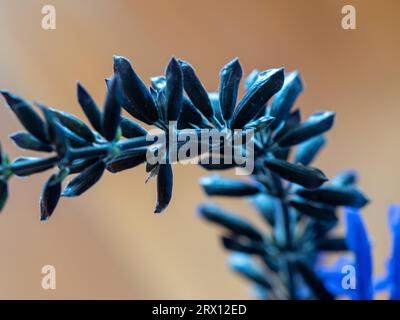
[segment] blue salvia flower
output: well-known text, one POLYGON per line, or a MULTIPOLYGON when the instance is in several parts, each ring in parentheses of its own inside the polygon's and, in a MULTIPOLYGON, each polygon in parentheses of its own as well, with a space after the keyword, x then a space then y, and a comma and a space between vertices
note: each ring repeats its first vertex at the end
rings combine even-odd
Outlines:
POLYGON ((396 300, 400 300, 400 268, 399 270, 400 262, 400 205, 392 205, 389 209, 389 227, 391 232, 392 240, 391 256, 389 260, 389 268, 387 277, 389 284, 390 299, 396 300))
POLYGON ((346 208, 345 211, 346 233, 346 237, 349 248, 355 256, 356 284, 356 288, 353 293, 354 299, 367 300, 372 299, 373 295, 373 285, 372 278, 373 270, 371 246, 367 231, 358 210, 351 208, 346 208))
POLYGON ((379 291, 387 290, 389 294, 389 299, 396 300, 400 300, 400 278, 399 274, 400 256, 400 205, 390 205, 388 212, 388 221, 392 239, 391 254, 388 260, 387 267, 387 272, 382 276, 374 280, 373 275, 373 262, 371 245, 366 227, 359 211, 353 208, 345 208, 346 234, 346 238, 349 248, 353 255, 353 258, 347 257, 341 257, 332 267, 319 269, 319 273, 328 288, 332 291, 341 296, 346 296, 356 300, 370 300, 374 299, 374 295, 379 291), (354 266, 355 274, 354 283, 355 287, 343 288, 342 282, 344 275, 342 268, 347 265, 354 266))
MULTIPOLYGON (((302 122, 300 110, 294 108, 297 97, 303 90, 303 83, 298 72, 287 73, 281 68, 253 72, 244 80, 245 94, 239 100, 238 91, 243 72, 238 59, 234 59, 221 68, 219 92, 208 92, 189 63, 180 59, 172 58, 166 68, 165 75, 151 78, 151 87, 147 88, 126 57, 114 56, 114 75, 106 80, 107 96, 102 109, 79 82, 76 90, 78 101, 90 125, 75 116, 38 103, 34 106, 20 97, 6 90, 0 91, 11 109, 26 130, 12 134, 11 138, 19 148, 51 154, 46 157, 20 157, 10 162, 6 153, 0 149, 0 210, 8 197, 8 180, 13 176, 27 176, 54 168, 58 169, 44 184, 40 204, 41 220, 49 219, 61 197, 73 197, 81 195, 96 184, 106 171, 114 173, 145 164, 150 177, 157 178, 157 201, 155 213, 162 212, 172 200, 173 174, 169 152, 161 153, 161 147, 156 146, 165 161, 150 164, 146 156, 154 137, 140 124, 126 116, 124 112, 146 125, 161 129, 168 137, 171 121, 178 135, 186 129, 215 129, 227 139, 231 128, 254 131, 254 167, 246 180, 230 179, 215 175, 202 179, 201 184, 208 196, 249 197, 272 232, 268 233, 244 219, 215 205, 204 205, 198 210, 203 218, 223 226, 228 231, 222 238, 222 244, 229 250, 242 253, 240 258, 231 258, 231 267, 257 285, 257 291, 270 298, 282 298, 331 299, 335 296, 328 289, 329 285, 315 269, 322 252, 348 250, 345 239, 330 234, 338 222, 337 210, 340 206, 363 207, 369 201, 356 185, 357 177, 352 171, 340 174, 330 182, 323 172, 310 164, 325 144, 324 134, 334 125, 335 113, 327 111, 317 112, 302 122), (253 257, 258 257, 262 265, 253 266, 253 257), (63 189, 65 178, 75 175, 63 189)), ((201 164, 207 170, 218 171, 242 165, 231 161, 217 164, 201 164)), ((221 156, 224 149, 224 141, 213 145, 206 141, 210 158, 221 156)), ((390 262, 389 279, 399 279, 394 267, 396 262, 390 262)), ((172 146, 167 144, 168 150, 179 150, 180 145, 172 146)), ((241 153, 248 156, 248 151, 243 143, 241 153)), ((398 289, 392 287, 392 296, 398 296, 398 289)), ((204 141, 195 146, 200 149, 204 141)))

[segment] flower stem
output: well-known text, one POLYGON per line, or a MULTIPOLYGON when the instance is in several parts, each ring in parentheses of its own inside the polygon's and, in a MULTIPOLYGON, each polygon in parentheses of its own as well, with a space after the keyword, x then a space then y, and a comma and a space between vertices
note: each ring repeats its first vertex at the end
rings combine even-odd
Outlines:
POLYGON ((146 137, 137 137, 128 139, 115 143, 107 143, 99 145, 90 146, 79 148, 72 148, 67 154, 67 158, 65 159, 57 155, 41 158, 18 161, 10 164, 9 168, 0 167, 0 175, 5 174, 9 170, 14 173, 30 171, 31 168, 43 168, 43 170, 33 170, 29 174, 38 173, 51 168, 59 164, 67 159, 68 161, 79 160, 84 160, 97 157, 103 157, 108 156, 113 147, 116 147, 123 152, 127 153, 141 147, 146 146, 154 142, 146 140, 146 137))

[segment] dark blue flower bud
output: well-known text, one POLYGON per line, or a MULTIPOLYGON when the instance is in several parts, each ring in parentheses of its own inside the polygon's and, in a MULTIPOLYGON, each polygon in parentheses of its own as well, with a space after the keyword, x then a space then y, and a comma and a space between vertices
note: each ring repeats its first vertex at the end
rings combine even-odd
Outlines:
POLYGON ((297 191, 297 194, 306 199, 321 202, 327 204, 339 206, 348 206, 358 208, 365 206, 368 202, 368 200, 362 192, 353 186, 344 186, 344 187, 333 185, 326 185, 328 186, 323 186, 318 189, 312 190, 301 189, 297 191))
POLYGON ((183 96, 183 76, 182 71, 180 65, 176 59, 172 58, 169 63, 167 67, 166 74, 166 90, 167 112, 167 117, 169 121, 176 121, 178 118, 182 108, 183 96))
POLYGON ((294 128, 281 137, 277 142, 282 147, 289 147, 298 144, 323 133, 329 130, 332 126, 334 122, 335 113, 331 112, 320 112, 314 114, 305 122, 294 128))
POLYGON ((131 115, 148 124, 152 124, 158 120, 158 113, 152 97, 145 85, 133 69, 128 59, 120 56, 114 56, 114 72, 120 77, 124 94, 127 99, 128 105, 123 106, 131 115))
POLYGON ((78 82, 77 85, 77 95, 79 103, 82 109, 93 128, 100 133, 101 133, 102 129, 101 118, 101 113, 94 100, 93 99, 84 87, 78 82))
POLYGON ((304 165, 309 165, 314 159, 320 150, 322 149, 326 142, 326 139, 321 135, 320 135, 306 141, 299 145, 298 144, 295 160, 296 163, 300 163, 304 165))
POLYGON ((106 167, 106 165, 104 161, 101 160, 85 168, 80 174, 75 177, 68 183, 63 192, 61 196, 68 197, 72 197, 79 196, 90 188, 96 183, 97 183, 103 174, 106 167))
POLYGON ((168 205, 172 197, 173 181, 173 174, 171 164, 160 164, 159 167, 157 177, 157 202, 156 207, 154 213, 161 213, 168 205))
POLYGON ((38 151, 45 152, 49 152, 53 151, 53 148, 48 144, 36 138, 31 134, 27 132, 20 131, 12 134, 10 137, 14 142, 17 146, 23 149, 38 151))
POLYGON ((182 68, 184 84, 184 88, 188 96, 193 104, 207 119, 211 119, 214 115, 214 111, 209 98, 208 94, 203 85, 197 76, 192 66, 188 63, 186 61, 180 60, 181 68, 182 68))
POLYGON ((234 214, 230 213, 226 211, 220 207, 214 204, 202 204, 198 209, 199 215, 208 221, 218 224, 226 228, 235 234, 244 236, 250 239, 257 241, 262 241, 263 237, 261 233, 252 225, 244 219, 234 214))
POLYGON ((279 159, 274 159, 265 159, 264 162, 266 167, 276 173, 281 177, 286 180, 293 182, 307 188, 317 188, 321 185, 328 180, 322 171, 316 168, 312 167, 305 166, 301 164, 295 164, 279 159))
POLYGON ((259 74, 256 80, 239 103, 232 118, 231 128, 240 129, 247 123, 254 118, 254 117, 263 107, 265 110, 265 105, 272 96, 281 89, 284 81, 284 72, 282 68, 278 69, 273 69, 262 72, 259 74))
POLYGON ((53 175, 45 182, 40 200, 40 209, 41 215, 40 219, 43 221, 49 219, 56 207, 59 201, 61 194, 61 182, 62 180, 59 173, 53 175))
POLYGON ((213 176, 205 177, 200 179, 200 184, 203 188, 207 195, 212 196, 231 196, 235 197, 240 196, 247 196, 254 195, 258 193, 262 190, 261 186, 257 184, 244 181, 227 178, 217 175, 211 175, 213 176))
POLYGON ((2 96, 3 95, 11 109, 16 115, 19 120, 26 130, 38 139, 46 143, 48 140, 45 123, 39 116, 30 104, 16 95, 7 91, 1 91, 2 96))
POLYGON ((119 126, 121 120, 120 116, 121 112, 121 87, 120 79, 118 77, 114 77, 111 82, 109 91, 108 91, 103 113, 102 122, 102 134, 108 141, 112 141, 116 139, 119 126))
POLYGON ((288 116, 293 105, 297 97, 303 90, 303 85, 299 74, 295 71, 286 76, 284 83, 281 90, 277 93, 273 100, 271 106, 270 115, 276 119, 272 125, 272 128, 276 128, 280 125, 281 121, 285 120, 288 116))
POLYGON ((223 67, 220 73, 220 82, 219 97, 220 107, 222 111, 223 117, 226 120, 230 119, 233 113, 236 103, 238 92, 239 85, 242 75, 242 68, 237 57, 223 67))

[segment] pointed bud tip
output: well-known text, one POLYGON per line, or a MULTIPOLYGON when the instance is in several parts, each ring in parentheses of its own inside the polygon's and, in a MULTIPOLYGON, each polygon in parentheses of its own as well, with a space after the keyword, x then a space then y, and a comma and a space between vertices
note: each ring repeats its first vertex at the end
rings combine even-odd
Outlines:
POLYGON ((278 67, 280 68, 273 69, 275 73, 279 74, 280 75, 284 76, 285 69, 283 68, 285 67, 278 67))
POLYGON ((78 81, 76 82, 77 92, 79 93, 83 91, 85 91, 84 87, 80 81, 78 81))
POLYGON ((116 62, 120 61, 124 59, 127 59, 122 56, 118 55, 113 55, 113 61, 116 62))
POLYGON ((236 57, 234 58, 225 65, 227 66, 236 66, 240 65, 239 59, 240 58, 236 57))
POLYGON ((201 218, 204 218, 205 217, 204 213, 204 209, 206 205, 207 204, 201 204, 197 207, 196 214, 197 216, 201 218))
POLYGON ((114 66, 114 68, 115 72, 118 68, 119 67, 127 67, 128 65, 131 66, 131 64, 128 58, 122 56, 116 55, 113 56, 114 66))
POLYGON ((238 57, 234 58, 236 59, 233 59, 232 63, 236 70, 242 72, 242 67, 238 57))
POLYGON ((298 87, 300 91, 303 91, 304 87, 304 84, 302 79, 298 70, 295 70, 286 75, 285 82, 292 82, 298 87))
POLYGON ((209 203, 204 203, 200 204, 197 208, 196 213, 200 218, 208 218, 210 212, 218 212, 220 209, 220 207, 216 204, 212 202, 207 202, 209 203))
POLYGON ((20 103, 22 100, 20 97, 13 93, 5 89, 1 90, 0 91, 0 92, 3 96, 9 106, 11 107, 16 104, 20 103))
POLYGON ((10 95, 10 92, 9 91, 5 89, 2 89, 1 88, 0 93, 4 96, 10 95))
POLYGON ((170 59, 169 63, 172 63, 179 64, 178 60, 180 59, 178 58, 177 58, 174 56, 173 55, 170 59))
POLYGON ((175 71, 181 70, 181 65, 175 57, 173 56, 170 60, 167 66, 167 72, 170 71, 174 70, 175 71))
POLYGON ((366 205, 370 203, 370 199, 368 197, 367 198, 363 192, 362 194, 362 198, 360 202, 361 202, 361 203, 360 207, 364 207, 366 205))
POLYGON ((255 81, 257 82, 262 81, 267 81, 272 78, 277 79, 277 78, 281 80, 278 82, 283 84, 283 83, 285 75, 284 74, 284 68, 282 67, 280 68, 276 68, 270 69, 260 72, 257 76, 255 81))
POLYGON ((115 62, 122 62, 129 63, 130 65, 130 61, 127 57, 118 55, 114 55, 113 58, 115 62))
POLYGON ((40 221, 48 221, 49 220, 49 216, 45 215, 41 215, 40 217, 40 221))
POLYGON ((163 208, 157 205, 154 211, 154 214, 158 214, 162 213, 162 211, 166 208, 163 208))
POLYGON ((227 72, 228 70, 232 70, 236 77, 240 77, 241 78, 243 74, 242 66, 241 65, 238 57, 236 57, 229 62, 221 69, 221 73, 227 72))

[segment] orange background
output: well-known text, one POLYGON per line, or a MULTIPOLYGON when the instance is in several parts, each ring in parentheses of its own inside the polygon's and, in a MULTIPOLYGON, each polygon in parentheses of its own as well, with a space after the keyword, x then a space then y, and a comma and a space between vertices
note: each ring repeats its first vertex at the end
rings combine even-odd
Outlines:
MULTIPOLYGON (((374 245, 377 272, 382 271, 384 260, 390 250, 386 219, 386 208, 389 203, 400 202, 400 141, 400 101, 399 78, 400 72, 399 1, 346 1, 324 0, 258 1, 252 0, 186 1, 36 0, 23 1, 0 0, 0 86, 31 100, 38 100, 82 116, 75 97, 75 83, 79 78, 99 102, 104 101, 104 78, 112 73, 112 54, 126 55, 143 79, 162 73, 170 57, 175 55, 191 62, 208 89, 213 91, 218 85, 218 70, 233 57, 238 56, 246 73, 255 68, 264 69, 283 65, 288 70, 299 69, 306 84, 306 90, 298 102, 305 116, 321 108, 337 111, 336 127, 328 134, 329 144, 316 163, 329 176, 345 168, 357 168, 362 178, 361 185, 373 201, 364 212, 374 245), (55 5, 57 12, 57 30, 47 32, 41 28, 41 7, 46 4, 55 5), (341 29, 341 6, 351 3, 357 9, 357 30, 341 29)), ((78 199, 63 199, 52 218, 46 222, 39 222, 38 198, 42 184, 48 173, 38 175, 28 179, 12 179, 10 199, 0 218, 0 298, 108 298, 112 299, 165 298, 249 298, 246 283, 227 270, 225 263, 226 252, 221 249, 216 236, 221 232, 199 220, 194 213, 196 204, 205 199, 197 183, 198 178, 207 173, 195 166, 175 166, 175 184, 173 202, 163 215, 152 215, 155 202, 155 182, 144 185, 145 173, 143 167, 116 175, 107 174, 98 185, 78 199), (47 264, 55 265, 57 272, 57 289, 46 291, 41 288, 41 267, 47 264)), ((21 128, 6 106, 0 109, 0 140, 13 157, 24 154, 7 140, 7 135, 21 128)), ((228 206, 251 217, 255 216, 244 200, 222 201, 228 206)))

